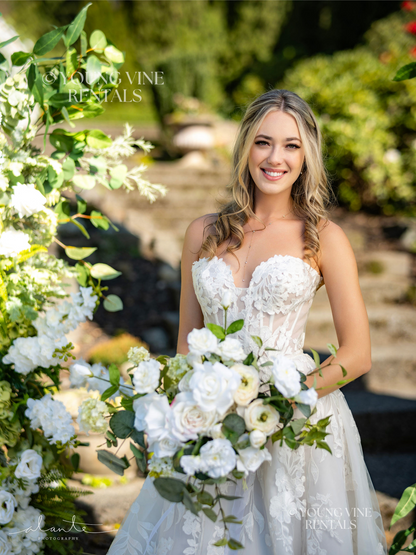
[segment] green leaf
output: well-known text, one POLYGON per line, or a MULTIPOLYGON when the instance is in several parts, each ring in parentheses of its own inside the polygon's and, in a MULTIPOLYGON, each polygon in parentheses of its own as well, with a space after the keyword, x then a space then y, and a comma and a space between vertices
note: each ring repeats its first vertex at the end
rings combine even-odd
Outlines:
POLYGON ((401 549, 409 535, 413 533, 416 529, 416 523, 413 523, 410 527, 405 530, 401 530, 395 535, 391 546, 388 553, 390 555, 395 555, 400 552, 405 550, 401 549))
POLYGON ((64 180, 70 180, 73 178, 75 171, 75 163, 73 159, 69 157, 67 157, 64 161, 62 165, 64 177, 64 180))
POLYGON ((245 360, 243 362, 244 365, 250 365, 252 364, 254 360, 254 356, 252 352, 250 352, 247 356, 245 360))
POLYGON ((107 46, 107 42, 105 34, 100 30, 94 30, 90 37, 90 47, 95 50, 99 51, 103 51, 106 46, 107 46))
POLYGON ((172 502, 181 502, 183 498, 183 493, 185 489, 185 483, 180 480, 174 478, 166 477, 161 477, 155 479, 153 484, 160 495, 165 499, 172 502))
POLYGON ((134 428, 130 437, 133 441, 139 445, 144 449, 146 449, 146 444, 144 438, 144 433, 143 431, 139 431, 135 428, 134 428))
POLYGON ((65 38, 65 44, 67 47, 73 44, 79 37, 84 27, 88 8, 93 3, 89 3, 81 10, 72 22, 68 27, 65 38))
POLYGON ((263 342, 261 338, 259 336, 251 335, 251 337, 256 344, 261 348, 263 344, 263 342))
POLYGON ((197 494, 197 500, 202 504, 212 506, 214 502, 214 498, 213 497, 210 493, 206 491, 203 491, 197 494))
POLYGON ((71 127, 75 127, 75 126, 71 120, 70 122, 69 114, 67 108, 64 106, 61 107, 61 112, 65 120, 71 127))
POLYGON ((219 547, 227 545, 228 542, 226 537, 225 537, 213 544, 214 546, 218 546, 219 547))
POLYGON ((190 511, 195 515, 198 516, 198 512, 197 508, 194 503, 190 494, 189 493, 186 488, 183 491, 183 497, 182 501, 186 508, 190 511))
POLYGON ((108 229, 110 224, 109 223, 108 219, 100 212, 94 210, 90 212, 91 220, 91 224, 97 228, 100 228, 106 230, 108 229))
MULTIPOLYGON (((74 139, 69 135, 68 135, 66 131, 62 129, 55 129, 51 134, 49 138, 51 145, 59 151, 67 152, 71 152, 73 148, 74 143, 74 139)), ((30 67, 34 67, 33 65, 30 67)))
POLYGON ((59 218, 62 219, 70 217, 70 203, 66 200, 62 200, 55 206, 54 210, 58 215, 59 218))
POLYGON ((333 356, 336 357, 337 353, 337 349, 333 344, 329 344, 328 342, 327 347, 328 349, 333 356))
POLYGON ((77 49, 73 48, 69 48, 66 52, 66 77, 69 78, 75 73, 78 67, 77 49))
POLYGON ((124 54, 115 47, 111 45, 107 46, 104 50, 104 54, 107 59, 112 62, 116 64, 123 64, 124 62, 124 54))
POLYGON ((206 327, 219 339, 224 339, 225 337, 225 333, 224 328, 216 324, 210 323, 208 323, 206 327))
POLYGON ((407 515, 411 511, 415 508, 416 504, 416 483, 405 489, 400 500, 399 501, 391 520, 390 527, 394 525, 397 521, 407 515))
POLYGON ((106 298, 103 303, 103 307, 108 311, 111 312, 115 312, 123 310, 123 303, 121 299, 117 295, 111 294, 106 296, 106 298))
POLYGON ((86 72, 87 83, 91 86, 100 79, 101 75, 101 62, 95 55, 91 55, 87 57, 86 72))
POLYGON ((97 263, 92 266, 91 271, 91 275, 96 279, 109 280, 114 279, 123 274, 110 266, 106 264, 102 263, 97 263))
POLYGON ((315 350, 311 348, 310 350, 312 351, 316 367, 319 368, 320 368, 320 359, 319 354, 315 350))
POLYGON ((144 457, 144 453, 137 448, 134 444, 130 443, 130 448, 132 451, 135 457, 139 459, 143 459, 144 457))
POLYGON ((60 27, 43 35, 35 44, 32 52, 38 56, 42 56, 53 49, 57 45, 64 33, 66 27, 60 27))
POLYGON ((88 175, 77 175, 72 179, 73 184, 81 188, 81 189, 90 190, 94 188, 96 184, 96 180, 94 176, 88 175))
POLYGON ((89 273, 85 265, 78 263, 75 266, 75 267, 78 273, 77 278, 78 283, 82 286, 85 287, 87 286, 89 273))
POLYGON ((30 53, 20 51, 18 52, 14 52, 11 56, 11 61, 14 66, 22 66, 26 63, 28 59, 32 57, 32 54, 30 53))
POLYGON ((302 429, 304 425, 307 420, 306 418, 298 418, 300 419, 293 420, 290 424, 291 427, 295 435, 299 434, 302 429))
POLYGON ((65 252, 68 257, 75 260, 81 260, 88 257, 89 256, 98 249, 96 248, 98 247, 67 247, 66 249, 65 247, 65 252))
MULTIPOLYGON (((239 499, 241 499, 241 497, 239 496, 229 496, 221 494, 217 496, 219 499, 223 499, 231 501, 239 499)), ((243 474, 244 476, 244 473, 243 474)))
POLYGON ((118 390, 118 386, 111 386, 103 392, 101 396, 101 401, 105 401, 106 400, 115 394, 118 390))
POLYGON ((0 44, 0 48, 2 48, 13 42, 19 38, 19 35, 17 35, 1 43, 0 44))
POLYGON ((109 369, 110 384, 115 385, 119 386, 120 382, 120 372, 118 368, 115 364, 110 364, 109 369))
MULTIPOLYGON (((345 377, 347 374, 347 372, 345 368, 341 365, 340 366, 342 370, 343 377, 345 377)), ((348 381, 350 380, 345 380, 348 381)))
POLYGON ((123 184, 125 180, 128 170, 127 166, 123 164, 119 164, 110 170, 110 174, 111 178, 110 182, 110 186, 112 189, 116 189, 120 188, 123 184))
POLYGON ((81 31, 80 39, 81 47, 81 56, 84 58, 86 56, 87 50, 87 36, 85 31, 81 31))
POLYGON ((70 222, 76 226, 88 240, 90 237, 86 229, 81 223, 76 220, 72 218, 70 218, 70 222))
POLYGON ((244 325, 244 319, 240 319, 231 323, 228 327, 226 331, 226 333, 227 335, 232 334, 242 329, 244 325))
POLYGON ((71 457, 71 463, 73 467, 76 472, 79 470, 80 456, 78 453, 74 453, 71 457))
POLYGON ((322 448, 326 450, 332 455, 332 451, 329 446, 325 441, 317 441, 316 443, 317 447, 322 448))
POLYGON ((305 418, 309 418, 311 414, 311 408, 309 405, 300 403, 297 403, 297 406, 302 413, 303 414, 307 417, 305 418))
POLYGON ((216 522, 218 517, 218 516, 212 509, 208 508, 203 508, 202 510, 204 513, 211 521, 216 522))
POLYGON ((128 437, 132 431, 134 427, 135 414, 131 411, 122 410, 115 413, 111 418, 109 423, 110 427, 114 433, 118 438, 124 439, 128 437))
POLYGON ((99 149, 107 148, 112 144, 112 140, 106 134, 99 130, 92 130, 88 132, 86 139, 87 144, 92 148, 99 149))
POLYGON ((223 518, 223 522, 228 523, 238 524, 242 524, 242 521, 237 519, 235 516, 231 515, 230 515, 223 518))
POLYGON ((87 203, 80 195, 76 194, 77 204, 77 212, 80 214, 84 214, 86 211, 87 207, 87 203))
POLYGON ((394 78, 393 77, 393 81, 401 81, 409 79, 416 77, 416 61, 401 67, 397 72, 394 78))
POLYGON ((223 421, 223 425, 229 430, 233 432, 239 436, 245 432, 245 422, 243 418, 236 414, 232 413, 232 414, 227 415, 223 421))
POLYGON ((241 543, 236 540, 232 538, 230 538, 230 540, 228 542, 228 547, 232 550, 239 550, 244 548, 244 547, 241 543))
POLYGON ((124 475, 124 471, 128 466, 126 463, 125 459, 121 459, 112 453, 108 451, 104 450, 98 450, 97 453, 98 460, 118 475, 122 476, 124 475))

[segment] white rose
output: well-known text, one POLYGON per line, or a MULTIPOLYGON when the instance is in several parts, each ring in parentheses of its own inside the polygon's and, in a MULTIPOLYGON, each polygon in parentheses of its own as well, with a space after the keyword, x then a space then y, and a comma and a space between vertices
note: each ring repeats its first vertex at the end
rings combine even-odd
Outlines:
POLYGON ((202 461, 200 456, 183 455, 180 460, 180 464, 185 473, 189 476, 193 476, 196 472, 200 472, 201 468, 202 461))
POLYGON ((216 352, 218 340, 214 334, 210 330, 206 328, 200 329, 194 329, 188 334, 187 338, 189 350, 193 353, 200 356, 205 355, 209 356, 212 353, 216 352))
POLYGON ((155 392, 150 393, 133 401, 133 409, 135 413, 135 418, 134 427, 139 431, 144 431, 146 426, 145 418, 148 412, 150 406, 154 400, 159 398, 159 395, 155 392))
POLYGON ((247 356, 244 351, 240 342, 238 339, 232 338, 227 336, 224 341, 220 342, 217 347, 216 352, 219 356, 226 360, 234 360, 238 362, 243 361, 247 356))
POLYGON ((18 231, 11 227, 9 227, 3 231, 0 236, 0 255, 8 257, 15 257, 22 251, 30 249, 29 236, 22 231, 18 231))
POLYGON ((259 372, 252 366, 248 366, 241 363, 238 363, 230 367, 234 370, 241 376, 242 380, 240 385, 234 395, 234 401, 240 406, 246 406, 258 396, 260 383, 259 372))
POLYGON ((42 466, 43 460, 41 456, 33 449, 26 449, 20 457, 20 461, 16 468, 15 472, 15 476, 22 479, 31 480, 39 478, 42 466))
POLYGON ((237 459, 237 470, 244 472, 246 476, 250 472, 256 472, 261 465, 265 461, 271 461, 272 457, 267 448, 262 449, 258 449, 251 447, 247 448, 239 451, 237 459))
POLYGON ((225 439, 215 439, 205 444, 200 450, 201 466, 202 471, 212 478, 219 478, 227 475, 235 468, 237 460, 236 454, 229 440, 225 439))
POLYGON ((205 362, 194 373, 190 380, 189 384, 195 400, 203 411, 210 412, 216 410, 219 415, 223 415, 233 404, 233 397, 241 382, 241 376, 233 370, 218 362, 213 363, 205 362))
POLYGON ((267 440, 267 436, 261 431, 257 429, 251 431, 249 435, 250 443, 253 448, 258 449, 263 446, 266 442, 267 440))
POLYGON ((133 374, 133 383, 134 387, 138 393, 150 393, 156 389, 159 385, 160 375, 160 363, 154 359, 151 359, 147 361, 142 361, 134 371, 133 374))
POLYGON ((273 365, 271 370, 276 388, 286 397, 289 398, 299 393, 301 389, 300 374, 296 367, 295 363, 290 359, 282 354, 272 359, 273 365))
POLYGON ((202 364, 202 356, 194 352, 189 352, 186 356, 186 360, 188 364, 192 367, 193 367, 197 364, 202 364))
POLYGON ((172 433, 177 439, 184 442, 197 439, 199 434, 206 432, 213 426, 216 420, 216 411, 204 412, 195 401, 192 392, 183 392, 178 394, 172 404, 172 433))
POLYGON ((222 423, 217 423, 219 424, 214 425, 209 432, 209 435, 214 439, 225 439, 225 437, 223 433, 222 432, 222 423))
POLYGON ((79 388, 85 387, 87 383, 87 378, 91 377, 92 371, 91 367, 84 359, 80 359, 70 366, 70 378, 69 376, 71 387, 79 388))
POLYGON ((191 391, 190 386, 190 380, 195 372, 192 370, 187 372, 179 382, 178 385, 179 391, 183 392, 187 391, 191 391))
POLYGON ((12 520, 17 504, 16 500, 12 494, 4 490, 0 490, 0 524, 4 525, 9 523, 12 520))
POLYGON ((160 441, 156 441, 151 443, 149 441, 149 451, 153 452, 155 457, 161 458, 168 457, 172 457, 183 445, 181 442, 174 438, 167 436, 161 439, 160 441))
POLYGON ((170 435, 171 431, 170 421, 171 423, 171 409, 167 397, 164 395, 157 395, 157 398, 154 399, 149 406, 145 419, 145 430, 148 436, 149 443, 152 443, 170 435))
POLYGON ((261 431, 268 436, 274 433, 279 423, 280 417, 277 410, 269 404, 263 405, 263 399, 256 399, 245 409, 244 418, 246 426, 249 431, 256 429, 261 431))
POLYGON ((295 398, 295 401, 312 406, 313 407, 316 403, 318 399, 318 395, 316 391, 313 387, 310 388, 306 390, 302 390, 295 398))
POLYGON ((235 301, 235 297, 231 291, 230 290, 226 290, 228 291, 225 291, 222 297, 221 304, 220 302, 221 305, 225 310, 229 308, 231 304, 235 301))
POLYGON ((20 218, 24 216, 30 216, 38 212, 43 210, 46 203, 46 199, 41 192, 36 189, 34 184, 25 184, 17 183, 13 188, 13 192, 11 196, 10 203, 14 210, 18 214, 20 218))

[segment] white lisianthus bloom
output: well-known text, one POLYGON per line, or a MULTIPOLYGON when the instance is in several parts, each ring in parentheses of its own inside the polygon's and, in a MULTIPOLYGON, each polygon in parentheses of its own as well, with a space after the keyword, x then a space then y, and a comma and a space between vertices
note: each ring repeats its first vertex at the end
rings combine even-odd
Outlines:
POLYGON ((234 360, 240 362, 244 360, 247 356, 244 351, 240 342, 238 339, 227 336, 223 342, 219 342, 216 350, 216 354, 220 356, 225 360, 234 360))
POLYGON ((127 355, 128 361, 137 366, 142 362, 150 359, 150 354, 148 350, 144 347, 143 346, 141 347, 131 347, 128 352, 127 355))
POLYGON ((249 447, 243 450, 239 450, 237 460, 237 470, 244 472, 247 477, 249 472, 256 472, 261 465, 265 461, 271 461, 272 459, 270 452, 266 448, 262 449, 258 449, 253 447, 249 447))
POLYGON ((146 426, 145 418, 148 412, 148 410, 153 401, 159 398, 159 395, 155 392, 153 392, 136 399, 133 402, 133 409, 135 413, 135 418, 134 427, 139 431, 144 431, 146 426))
POLYGON ((252 366, 248 366, 241 363, 238 363, 230 367, 241 376, 241 383, 234 395, 234 400, 238 406, 246 406, 258 396, 260 384, 259 372, 252 366))
POLYGON ((16 230, 12 227, 8 227, 1 233, 0 238, 0 255, 7 257, 15 257, 22 251, 30 249, 29 236, 22 231, 16 230))
POLYGON ((11 493, 4 490, 0 490, 0 524, 3 525, 8 524, 12 519, 14 515, 17 504, 16 500, 11 493))
POLYGON ((4 531, 0 530, 0 555, 12 555, 10 543, 8 537, 5 533, 4 531))
POLYGON ((263 446, 266 442, 267 441, 267 437, 265 433, 257 429, 250 431, 249 437, 250 443, 253 448, 258 449, 263 446))
POLYGON ((13 188, 13 192, 10 201, 10 205, 19 216, 21 218, 24 216, 30 216, 38 212, 43 210, 46 203, 46 199, 42 193, 36 189, 34 184, 25 184, 17 183, 13 188))
POLYGON ((183 447, 183 443, 172 437, 167 436, 157 441, 153 442, 149 442, 149 451, 154 453, 157 458, 172 457, 179 450, 183 447))
POLYGON ((186 442, 192 439, 196 440, 199 434, 206 432, 215 424, 217 415, 215 410, 208 412, 202 410, 195 401, 192 392, 182 392, 176 396, 171 406, 172 410, 172 433, 179 441, 186 442))
POLYGON ((134 371, 133 374, 133 383, 135 390, 139 393, 150 393, 156 389, 159 385, 160 375, 160 364, 156 359, 151 359, 147 361, 142 361, 134 371))
POLYGON ((276 387, 285 397, 289 398, 299 393, 301 389, 300 374, 296 367, 295 363, 289 358, 282 355, 272 358, 273 365, 271 371, 274 381, 276 387))
POLYGON ((219 478, 227 475, 235 468, 237 460, 236 454, 229 440, 225 439, 215 439, 205 444, 200 450, 201 466, 202 471, 212 478, 219 478))
POLYGON ((256 429, 261 431, 267 436, 272 434, 276 429, 281 419, 277 410, 269 404, 263 405, 263 399, 260 398, 255 400, 245 409, 244 416, 245 423, 248 430, 251 431, 256 429))
POLYGON ((212 353, 216 352, 218 341, 217 337, 207 328, 203 328, 201 329, 194 329, 188 334, 187 339, 188 345, 190 352, 194 353, 201 356, 204 355, 208 356, 212 353))
POLYGON ((221 300, 221 305, 225 310, 228 309, 235 300, 235 295, 230 291, 232 290, 228 290, 224 292, 224 293, 221 300))
POLYGON ((318 395, 316 391, 312 386, 311 388, 310 388, 306 390, 302 390, 299 394, 295 396, 294 400, 303 404, 306 404, 311 406, 312 407, 316 405, 318 399, 318 395))
POLYGON ((39 478, 40 476, 43 460, 41 456, 33 449, 26 449, 22 454, 19 462, 16 468, 15 473, 15 477, 27 480, 33 480, 39 478))
POLYGON ((188 371, 178 384, 178 387, 179 391, 183 392, 187 391, 191 391, 190 385, 190 381, 194 373, 194 370, 190 370, 192 371, 188 371))
POLYGON ((192 476, 196 473, 201 471, 201 467, 202 463, 201 457, 199 456, 185 455, 181 457, 180 462, 181 467, 188 476, 192 476))
POLYGON ((219 415, 223 415, 230 408, 234 401, 233 397, 241 383, 241 376, 235 371, 219 362, 212 363, 208 362, 204 362, 194 373, 189 382, 190 388, 197 404, 206 412, 217 411, 219 415))
POLYGON ((215 424, 211 429, 208 434, 209 435, 214 439, 225 439, 225 437, 223 433, 222 432, 222 423, 217 423, 219 424, 215 424))
POLYGON ((170 436, 171 432, 171 428, 170 424, 171 420, 171 409, 167 397, 164 395, 158 395, 149 406, 145 419, 145 430, 148 436, 149 444, 160 440, 165 437, 170 436))
POLYGON ((186 359, 187 363, 192 367, 195 367, 195 365, 200 364, 202 364, 202 356, 198 354, 193 352, 189 352, 188 354, 187 352, 186 359))
POLYGON ((81 358, 71 365, 69 370, 70 372, 70 381, 71 387, 78 388, 85 387, 87 384, 87 378, 92 376, 92 370, 91 365, 81 358))
POLYGON ((88 436, 90 431, 103 434, 108 430, 108 422, 105 417, 108 413, 108 411, 106 403, 96 398, 88 398, 83 401, 78 410, 77 422, 78 422, 80 431, 85 432, 88 436))

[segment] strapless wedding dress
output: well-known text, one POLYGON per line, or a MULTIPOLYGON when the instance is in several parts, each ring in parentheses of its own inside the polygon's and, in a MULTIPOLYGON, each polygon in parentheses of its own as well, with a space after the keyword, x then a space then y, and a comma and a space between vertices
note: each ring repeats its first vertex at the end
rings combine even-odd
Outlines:
MULTIPOLYGON (((337 390, 317 400, 317 412, 311 419, 313 423, 332 414, 326 439, 333 453, 306 445, 294 450, 279 442, 268 446, 272 456, 272 462, 265 462, 255 474, 250 473, 245 487, 242 483, 221 485, 223 493, 242 498, 224 502, 225 514, 232 514, 243 521, 243 525, 231 525, 231 535, 246 546, 240 553, 251 555, 386 555, 387 549, 381 515, 374 488, 364 461, 360 438, 354 419, 342 392, 337 390)), ((226 289, 232 293, 234 300, 227 314, 228 323, 243 317, 245 327, 235 335, 241 340, 247 353, 252 350, 259 358, 259 363, 265 362, 274 351, 264 351, 264 347, 273 347, 294 360, 298 369, 307 374, 315 368, 314 360, 303 351, 307 317, 316 292, 323 278, 308 264, 299 258, 287 255, 276 255, 257 266, 247 288, 235 287, 231 270, 222 258, 202 258, 193 263, 192 270, 194 288, 204 316, 204 323, 223 324, 223 311, 220 302, 226 289), (259 335, 263 341, 261 352, 250 335, 259 335)), ((221 522, 214 523, 204 516, 198 518, 182 506, 161 499, 148 476, 139 495, 126 515, 107 555, 231 555, 229 548, 213 546, 223 535, 221 522)), ((297 408, 294 417, 303 417, 297 408)), ((267 376, 267 366, 261 370, 267 376)))

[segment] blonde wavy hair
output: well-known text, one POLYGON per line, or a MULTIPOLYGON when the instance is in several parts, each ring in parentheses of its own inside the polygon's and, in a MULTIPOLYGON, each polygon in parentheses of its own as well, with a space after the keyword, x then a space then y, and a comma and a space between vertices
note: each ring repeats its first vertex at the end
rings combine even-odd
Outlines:
POLYGON ((304 255, 307 259, 317 257, 320 247, 317 225, 321 219, 328 220, 329 210, 333 197, 323 160, 322 147, 322 136, 315 117, 309 105, 295 93, 284 89, 272 89, 257 98, 249 105, 240 124, 232 158, 232 176, 226 190, 231 194, 231 200, 219 201, 220 205, 216 221, 206 225, 204 229, 214 226, 216 231, 209 234, 203 242, 199 252, 206 251, 210 259, 215 256, 219 245, 234 238, 237 242, 228 245, 226 251, 233 253, 242 246, 244 235, 243 225, 252 217, 264 225, 260 218, 255 215, 255 184, 250 174, 248 165, 249 153, 259 128, 267 114, 273 111, 281 111, 294 117, 297 123, 305 154, 305 158, 302 173, 294 183, 291 192, 294 207, 292 214, 304 220, 305 229, 304 236, 304 249, 310 251, 304 255))

